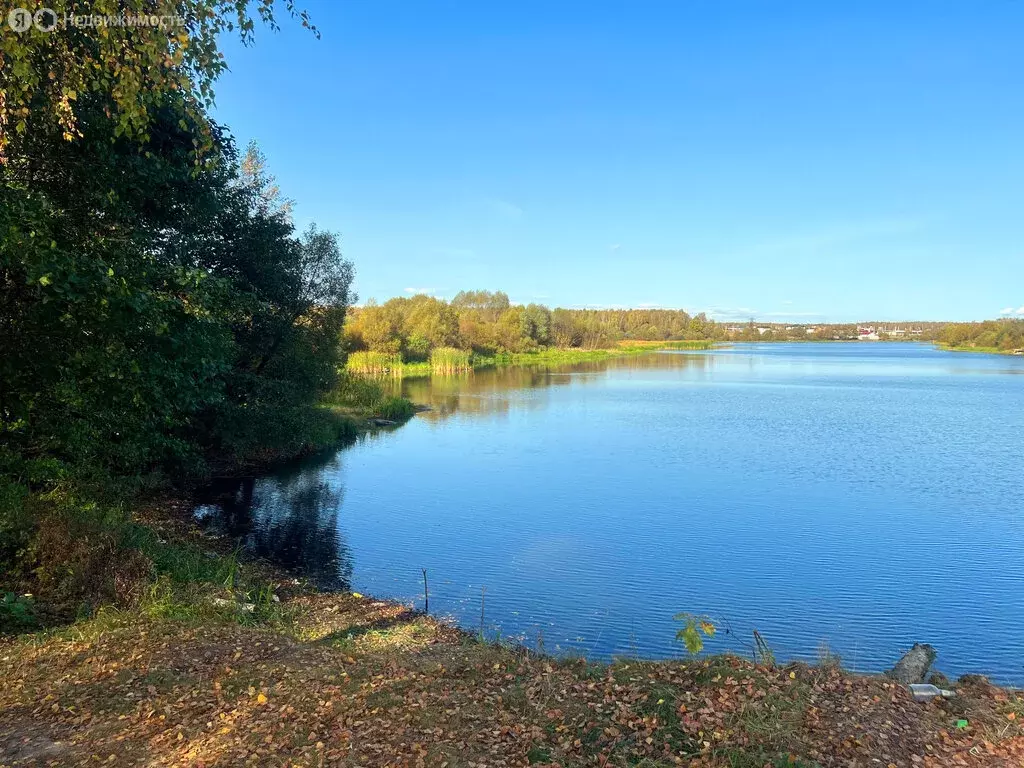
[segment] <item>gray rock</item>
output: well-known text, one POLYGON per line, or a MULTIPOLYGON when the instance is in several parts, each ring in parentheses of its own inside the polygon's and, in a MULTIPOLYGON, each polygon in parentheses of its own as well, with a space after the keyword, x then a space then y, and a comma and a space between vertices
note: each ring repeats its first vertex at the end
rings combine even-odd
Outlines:
POLYGON ((886 675, 896 681, 905 684, 922 683, 925 679, 929 670, 937 655, 935 650, 931 645, 915 643, 886 675))

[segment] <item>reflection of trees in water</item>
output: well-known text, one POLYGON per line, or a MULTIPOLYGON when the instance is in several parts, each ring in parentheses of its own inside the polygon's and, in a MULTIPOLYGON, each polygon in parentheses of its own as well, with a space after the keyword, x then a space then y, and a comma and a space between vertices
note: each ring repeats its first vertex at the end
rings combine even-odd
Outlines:
POLYGON ((673 369, 695 369, 702 372, 713 364, 711 355, 698 353, 672 353, 630 355, 566 365, 540 366, 514 366, 486 369, 454 376, 439 376, 389 381, 396 394, 402 394, 417 403, 429 405, 431 410, 418 417, 430 420, 444 420, 457 412, 483 416, 507 415, 513 407, 528 409, 543 407, 543 400, 515 397, 513 393, 517 390, 573 385, 584 386, 594 383, 612 370, 673 369))
POLYGON ((338 530, 337 522, 344 491, 335 478, 330 480, 324 476, 337 466, 336 456, 306 462, 267 478, 247 478, 221 481, 209 490, 208 502, 196 509, 199 519, 214 529, 240 539, 247 552, 267 559, 309 579, 324 589, 346 590, 350 588, 352 569, 351 553, 338 530))

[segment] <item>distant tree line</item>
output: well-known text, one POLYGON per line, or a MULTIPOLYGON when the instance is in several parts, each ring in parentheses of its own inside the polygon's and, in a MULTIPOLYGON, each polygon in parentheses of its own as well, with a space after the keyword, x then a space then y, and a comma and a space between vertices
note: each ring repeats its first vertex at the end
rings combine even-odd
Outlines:
POLYGON ((593 349, 608 347, 624 340, 650 341, 725 338, 724 328, 701 313, 693 316, 682 310, 650 309, 554 309, 535 303, 525 305, 513 304, 506 293, 499 291, 460 291, 450 302, 426 295, 393 298, 380 305, 372 301, 360 308, 352 308, 345 332, 348 349, 401 354, 406 361, 425 360, 433 349, 453 347, 486 354, 499 352, 520 353, 551 347, 593 349))
POLYGON ((953 348, 974 347, 1011 351, 1024 348, 1024 319, 1002 319, 980 322, 958 323, 946 324, 938 337, 938 341, 953 348))
MULTIPOLYGON (((918 322, 895 324, 890 322, 840 323, 716 322, 703 313, 691 314, 683 310, 661 309, 552 309, 540 304, 513 304, 506 293, 499 291, 476 290, 460 292, 450 301, 422 294, 409 297, 397 297, 380 304, 371 300, 364 306, 351 308, 344 336, 346 351, 368 351, 400 356, 407 362, 426 360, 434 349, 455 348, 482 354, 530 352, 550 348, 606 349, 625 341, 699 340, 752 342, 856 340, 861 327, 874 327, 882 340, 935 341, 955 326, 940 322, 918 322)), ((970 327, 982 325, 988 330, 992 324, 965 324, 970 327)))

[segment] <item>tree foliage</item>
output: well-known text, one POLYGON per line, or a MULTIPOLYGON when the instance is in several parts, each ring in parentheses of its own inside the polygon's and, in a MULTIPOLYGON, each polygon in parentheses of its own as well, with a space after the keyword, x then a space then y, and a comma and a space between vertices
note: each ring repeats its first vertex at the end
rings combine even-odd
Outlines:
POLYGON ((715 339, 723 337, 724 329, 703 314, 693 316, 681 310, 640 309, 630 310, 591 310, 551 309, 539 304, 513 305, 505 292, 460 291, 450 302, 423 295, 393 298, 381 305, 372 302, 354 311, 345 333, 350 349, 402 354, 405 360, 426 360, 433 348, 454 347, 488 354, 527 352, 549 347, 596 349, 613 345, 621 340, 650 340, 715 339))
MULTIPOLYGON (((158 113, 173 105, 174 119, 197 124, 200 129, 191 137, 194 149, 212 149, 212 128, 204 111, 213 101, 213 83, 228 66, 219 48, 219 37, 226 33, 237 33, 244 44, 253 42, 257 18, 271 28, 277 27, 276 0, 45 0, 25 0, 20 4, 31 12, 47 7, 60 19, 77 16, 130 17, 158 17, 158 24, 61 24, 50 32, 31 26, 20 34, 5 30, 0 39, 0 157, 4 156, 12 137, 43 133, 74 140, 84 135, 84 114, 97 107, 113 120, 109 138, 148 139, 158 113)), ((306 12, 299 10, 293 0, 283 0, 283 11, 317 34, 306 12)))
POLYGON ((89 122, 81 142, 52 144, 46 149, 59 172, 39 172, 26 182, 11 165, 4 169, 0 198, 0 324, 7 348, 0 364, 0 419, 6 444, 22 452, 128 472, 195 459, 213 447, 247 450, 273 413, 309 404, 333 386, 338 361, 337 342, 348 303, 352 272, 333 235, 312 228, 299 238, 282 210, 267 209, 262 191, 247 181, 233 146, 218 130, 212 165, 198 175, 190 165, 191 135, 172 122, 155 122, 141 154, 132 140, 121 138, 112 144, 89 140, 97 122, 89 122))
MULTIPOLYGON (((336 236, 312 227, 301 236, 257 146, 241 157, 228 133, 205 114, 212 81, 225 65, 217 49, 217 33, 235 30, 248 43, 255 28, 248 9, 273 26, 273 1, 185 0, 172 4, 100 1, 47 3, 59 14, 178 14, 184 21, 174 32, 146 26, 71 26, 47 33, 36 29, 0 36, 4 92, 5 150, 0 176, 0 458, 4 480, 39 488, 69 474, 127 478, 156 470, 171 474, 199 468, 210 455, 243 457, 298 449, 323 427, 323 412, 311 407, 334 386, 340 361, 338 339, 351 297, 352 265, 342 257, 336 236)), ((22 505, 24 494, 0 490, 9 510, 22 505)))
POLYGON ((939 341, 951 347, 978 347, 1008 351, 1024 349, 1024 319, 1003 319, 972 323, 948 323, 939 334, 939 341))

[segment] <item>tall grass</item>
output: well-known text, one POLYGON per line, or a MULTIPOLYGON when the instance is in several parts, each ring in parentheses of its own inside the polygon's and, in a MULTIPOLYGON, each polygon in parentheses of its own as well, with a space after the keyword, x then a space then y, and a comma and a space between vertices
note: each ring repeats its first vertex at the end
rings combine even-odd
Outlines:
POLYGON ((325 406, 340 410, 360 418, 377 417, 395 421, 403 421, 414 415, 416 411, 415 407, 408 399, 395 394, 397 382, 382 381, 380 377, 370 377, 347 371, 342 371, 336 388, 325 396, 323 402, 325 406))
POLYGON ((377 376, 384 376, 389 375, 398 377, 402 375, 402 359, 400 353, 388 353, 372 351, 357 351, 349 354, 347 364, 348 370, 364 375, 377 376))
POLYGON ((451 375, 472 370, 470 352, 450 347, 440 347, 432 350, 429 357, 429 361, 432 373, 440 375, 451 375))
POLYGON ((603 360, 615 356, 648 352, 664 349, 689 350, 705 350, 713 348, 715 342, 708 340, 648 341, 644 340, 623 340, 613 347, 594 349, 547 347, 528 352, 496 352, 492 354, 477 354, 451 347, 439 347, 432 350, 426 362, 403 362, 400 354, 363 351, 350 353, 347 366, 347 371, 366 376, 404 378, 438 376, 452 376, 471 372, 475 369, 504 366, 556 365, 603 360))
POLYGON ((669 349, 696 350, 704 350, 713 348, 714 344, 713 340, 673 340, 663 341, 631 340, 621 340, 618 347, 634 351, 669 349))
POLYGON ((349 370, 340 372, 336 388, 323 397, 323 401, 325 405, 361 410, 369 408, 386 397, 385 387, 387 383, 368 376, 357 374, 349 370))
POLYGON ((416 411, 415 406, 407 398, 394 396, 390 396, 383 399, 373 406, 373 415, 385 419, 393 421, 403 421, 412 417, 416 411))
POLYGON ((713 342, 709 340, 682 340, 678 341, 668 341, 660 344, 658 348, 665 349, 696 350, 707 350, 713 348, 713 342))

